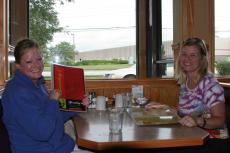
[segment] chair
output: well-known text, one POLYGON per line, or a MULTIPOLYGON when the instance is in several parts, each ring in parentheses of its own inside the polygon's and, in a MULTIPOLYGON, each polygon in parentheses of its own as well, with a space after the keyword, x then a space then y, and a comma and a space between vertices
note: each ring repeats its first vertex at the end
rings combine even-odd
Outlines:
POLYGON ((1 98, 0 101, 0 153, 11 153, 10 143, 8 133, 2 121, 3 109, 2 111, 1 98))
POLYGON ((226 118, 226 122, 228 129, 229 135, 230 133, 230 89, 225 87, 224 87, 225 101, 225 108, 226 118))

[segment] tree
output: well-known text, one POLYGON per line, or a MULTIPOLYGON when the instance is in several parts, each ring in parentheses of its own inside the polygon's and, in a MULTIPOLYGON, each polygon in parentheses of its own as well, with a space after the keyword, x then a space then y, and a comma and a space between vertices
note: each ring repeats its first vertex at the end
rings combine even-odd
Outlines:
POLYGON ((60 62, 61 64, 72 65, 75 63, 75 54, 76 54, 75 50, 75 46, 70 44, 71 43, 66 42, 62 42, 58 44, 54 47, 49 48, 50 50, 50 54, 53 61, 55 61, 54 57, 59 57, 60 62))
POLYGON ((59 27, 59 22, 57 17, 57 13, 54 8, 55 2, 55 0, 29 0, 29 25, 29 37, 37 41, 41 47, 42 49, 46 49, 46 47, 49 41, 50 41, 53 39, 53 35, 55 32, 59 32, 64 28, 59 27))

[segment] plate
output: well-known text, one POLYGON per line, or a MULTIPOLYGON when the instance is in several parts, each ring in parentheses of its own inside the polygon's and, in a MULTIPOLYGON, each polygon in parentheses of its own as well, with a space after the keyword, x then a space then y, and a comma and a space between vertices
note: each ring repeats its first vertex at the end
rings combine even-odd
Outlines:
POLYGON ((128 113, 135 123, 137 125, 155 125, 172 124, 177 124, 180 118, 177 114, 175 110, 169 107, 165 107, 163 108, 152 109, 138 108, 130 108, 128 111, 128 113))

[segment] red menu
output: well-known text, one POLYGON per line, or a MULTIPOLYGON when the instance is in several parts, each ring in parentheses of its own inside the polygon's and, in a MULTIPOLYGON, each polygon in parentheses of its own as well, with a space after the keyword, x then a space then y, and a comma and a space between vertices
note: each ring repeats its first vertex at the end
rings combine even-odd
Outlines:
POLYGON ((53 80, 52 81, 54 89, 57 89, 61 91, 60 106, 61 109, 67 111, 86 111, 86 107, 82 104, 82 99, 84 98, 85 92, 84 72, 84 70, 83 69, 71 66, 62 65, 58 64, 53 64, 53 68, 52 73, 53 80))

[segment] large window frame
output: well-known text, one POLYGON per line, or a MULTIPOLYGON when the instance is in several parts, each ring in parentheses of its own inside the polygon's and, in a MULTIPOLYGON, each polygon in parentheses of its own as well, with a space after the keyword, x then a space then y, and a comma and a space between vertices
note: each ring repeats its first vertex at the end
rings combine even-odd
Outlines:
MULTIPOLYGON (((136 58, 137 64, 137 70, 136 70, 138 79, 139 78, 146 78, 146 72, 148 72, 147 67, 146 69, 148 63, 146 63, 147 56, 146 49, 147 48, 146 44, 146 40, 148 40, 147 35, 146 28, 147 30, 146 25, 149 21, 146 21, 148 14, 149 13, 147 8, 149 7, 149 1, 144 1, 136 0, 136 7, 137 5, 136 14, 136 54, 137 60, 136 58)), ((16 40, 18 40, 24 37, 28 37, 28 9, 28 1, 25 0, 22 2, 23 4, 17 2, 13 2, 11 3, 12 13, 12 18, 10 21, 10 44, 14 46, 16 44, 16 40), (23 5, 24 9, 25 8, 23 13, 22 14, 18 16, 18 14, 22 13, 17 11, 18 5, 23 5), (20 28, 20 25, 25 25, 23 24, 27 25, 23 28, 20 28), (18 25, 13 24, 15 23, 15 22, 20 24, 18 25), (15 31, 20 31, 19 34, 15 31), (23 14, 27 14, 25 16, 21 15, 23 14), (16 11, 17 15, 15 15, 16 13, 16 11)))
POLYGON ((148 21, 147 28, 148 33, 147 34, 147 51, 146 49, 147 58, 146 63, 147 61, 147 74, 146 72, 147 77, 161 77, 163 72, 162 71, 160 68, 161 65, 160 64, 159 65, 157 61, 161 60, 161 55, 162 37, 162 24, 161 1, 157 1, 153 0, 150 2, 149 0, 149 5, 148 7, 153 9, 149 9, 148 21), (152 20, 151 25, 150 22, 149 24, 150 20, 152 20))
MULTIPOLYGON (((203 37, 209 46, 211 67, 212 72, 214 68, 214 4, 214 0, 193 1, 175 0, 173 2, 173 20, 174 36, 173 40, 174 46, 188 37, 193 36, 203 37), (187 8, 189 5, 191 9, 189 12, 187 8), (205 22, 207 24, 202 24, 205 22)), ((23 6, 27 6, 27 0, 20 0, 20 3, 13 7, 12 6, 14 2, 14 4, 18 1, 12 0, 2 0, 0 3, 1 12, 0 15, 0 20, 2 24, 0 26, 0 44, 1 48, 0 53, 0 64, 1 62, 0 71, 0 86, 4 86, 7 79, 7 74, 8 66, 7 62, 8 52, 8 44, 14 45, 15 41, 24 37, 27 37, 28 32, 28 28, 18 28, 17 32, 11 24, 17 22, 17 26, 21 26, 25 27, 28 25, 27 20, 21 20, 18 18, 23 16, 27 18, 28 7, 23 8, 23 6), (10 3, 11 8, 10 12, 14 12, 15 17, 19 20, 11 21, 10 25, 8 30, 8 6, 10 3), (20 11, 16 9, 20 7, 20 11), (17 36, 16 33, 21 33, 17 36), (10 31, 9 35, 7 31, 10 31), (8 35, 10 38, 8 41, 8 35), (25 12, 22 12, 23 9, 25 12)), ((155 77, 158 70, 154 71, 154 65, 153 59, 158 57, 152 55, 158 53, 149 47, 152 41, 149 38, 149 30, 147 26, 149 14, 148 13, 149 4, 149 0, 137 0, 137 38, 137 73, 139 79, 143 79, 149 77, 155 77)), ((176 48, 174 48, 174 59, 177 57, 178 53, 176 48)), ((157 40, 155 46, 160 44, 158 37, 154 38, 157 40)))

